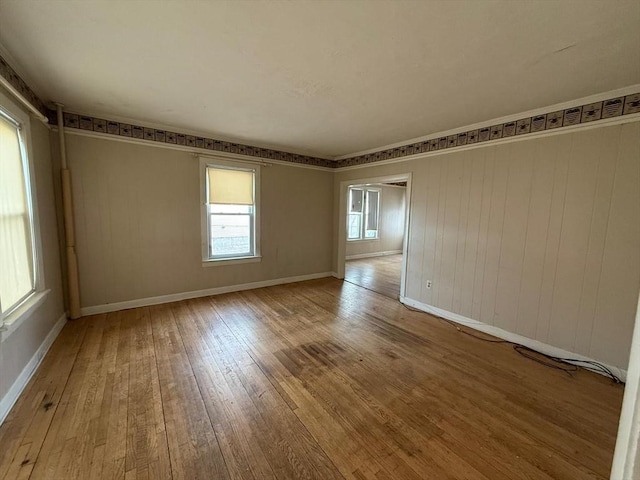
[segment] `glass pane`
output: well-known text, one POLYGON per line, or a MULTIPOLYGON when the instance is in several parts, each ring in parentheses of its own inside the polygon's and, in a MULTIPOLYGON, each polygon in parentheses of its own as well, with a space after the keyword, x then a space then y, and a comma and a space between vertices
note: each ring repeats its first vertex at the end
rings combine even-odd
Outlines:
POLYGON ((233 256, 252 255, 251 228, 251 223, 252 219, 251 215, 244 214, 232 215, 224 215, 210 214, 210 228, 211 238, 210 247, 212 256, 233 256))
POLYGON ((358 211, 358 213, 363 211, 363 190, 357 189, 350 189, 350 212, 354 213, 358 211))
POLYGON ((356 213, 357 214, 349 214, 348 219, 348 239, 356 239, 360 238, 361 224, 361 215, 356 213))
MULTIPOLYGON (((367 191, 367 218, 366 231, 372 231, 377 232, 378 228, 379 196, 379 191, 367 191)), ((370 237, 368 234, 364 236, 370 237)), ((375 233, 372 235, 375 237, 375 233)))
POLYGON ((17 128, 0 116, 0 278, 0 300, 2 311, 6 312, 23 300, 34 288, 33 255, 29 209, 27 199, 26 179, 17 128))

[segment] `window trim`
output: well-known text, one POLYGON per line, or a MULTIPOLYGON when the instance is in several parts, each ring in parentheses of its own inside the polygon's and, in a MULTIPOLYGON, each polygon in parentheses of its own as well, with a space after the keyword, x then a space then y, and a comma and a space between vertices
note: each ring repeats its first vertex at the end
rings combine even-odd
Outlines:
POLYGON ((30 115, 26 112, 12 99, 0 91, 0 109, 3 115, 18 124, 18 131, 23 162, 25 170, 27 201, 29 212, 32 241, 34 285, 34 289, 9 311, 4 313, 0 310, 0 327, 2 342, 27 318, 31 316, 35 309, 42 304, 48 294, 49 290, 45 290, 43 257, 37 197, 37 188, 35 174, 35 167, 31 153, 33 152, 30 119, 30 115))
POLYGON ((367 242, 380 240, 380 213, 382 202, 381 200, 382 188, 365 185, 350 185, 347 190, 347 201, 346 224, 346 238, 347 242, 367 242), (349 238, 349 216, 352 214, 350 210, 350 200, 351 190, 355 190, 363 190, 363 201, 362 212, 355 212, 360 214, 360 236, 357 238, 349 238), (377 214, 378 226, 375 237, 365 237, 367 216, 365 209, 368 207, 368 191, 374 191, 378 193, 378 209, 377 214))
POLYGON ((260 236, 261 225, 260 218, 260 189, 261 165, 256 163, 224 159, 219 157, 200 156, 200 171, 201 235, 201 258, 203 267, 261 262, 261 247, 260 236), (253 254, 211 258, 209 254, 210 225, 209 220, 207 167, 241 170, 252 170, 254 174, 254 207, 252 232, 253 230, 253 254))

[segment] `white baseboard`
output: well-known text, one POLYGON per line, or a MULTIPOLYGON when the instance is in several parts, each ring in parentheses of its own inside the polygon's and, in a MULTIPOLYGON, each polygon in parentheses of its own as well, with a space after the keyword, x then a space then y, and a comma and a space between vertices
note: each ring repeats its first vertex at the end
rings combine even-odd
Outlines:
POLYGON ((513 343, 520 344, 542 353, 552 356, 564 358, 571 358, 583 361, 597 361, 615 373, 622 381, 626 382, 627 371, 620 368, 609 365, 601 361, 589 358, 583 355, 572 352, 526 337, 522 336, 482 322, 445 310, 405 297, 400 297, 400 302, 416 309, 450 320, 454 322, 513 343))
POLYGON ((247 283, 213 288, 195 291, 185 292, 125 301, 80 308, 82 316, 113 312, 128 309, 167 303, 189 299, 260 288, 290 283, 305 281, 333 276, 333 272, 318 273, 247 283))
POLYGON ((353 255, 349 255, 344 258, 347 260, 351 260, 367 258, 385 256, 397 254, 402 254, 402 250, 394 250, 390 251, 386 251, 370 253, 358 254, 353 255))
POLYGON ((0 401, 0 425, 3 423, 12 408, 41 363, 44 357, 57 337, 67 321, 67 315, 65 311, 53 327, 38 349, 31 358, 20 374, 16 379, 6 394, 0 401))

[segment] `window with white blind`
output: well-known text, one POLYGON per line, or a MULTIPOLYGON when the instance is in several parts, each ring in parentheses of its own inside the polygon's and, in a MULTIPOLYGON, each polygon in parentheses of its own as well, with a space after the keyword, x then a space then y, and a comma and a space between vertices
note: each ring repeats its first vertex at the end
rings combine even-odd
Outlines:
POLYGON ((380 197, 380 189, 358 186, 356 187, 349 187, 349 202, 347 216, 347 239, 351 241, 358 240, 378 239, 378 232, 380 197))
POLYGON ((220 161, 214 164, 204 163, 204 182, 203 237, 206 231, 206 236, 203 240, 203 256, 205 261, 254 259, 259 258, 258 211, 259 165, 238 164, 220 161))
POLYGON ((23 129, 19 121, 9 113, 0 108, 0 320, 0 325, 7 323, 10 316, 36 292, 37 278, 35 236, 28 162, 23 129))

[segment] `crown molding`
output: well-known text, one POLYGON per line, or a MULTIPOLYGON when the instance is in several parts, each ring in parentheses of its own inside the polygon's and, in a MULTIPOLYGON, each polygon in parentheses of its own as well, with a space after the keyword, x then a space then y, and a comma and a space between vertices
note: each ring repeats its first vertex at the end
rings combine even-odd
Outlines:
POLYGON ((0 77, 2 77, 0 84, 19 100, 41 120, 46 122, 49 114, 49 112, 44 102, 40 98, 18 74, 11 66, 7 60, 2 56, 0 51, 0 77))
POLYGON ((332 159, 337 161, 377 152, 427 140, 433 139, 460 133, 492 125, 501 124, 511 121, 517 120, 524 117, 530 117, 572 107, 576 105, 581 105, 640 92, 640 83, 621 88, 607 91, 554 104, 535 109, 524 111, 454 128, 447 130, 436 132, 430 134, 380 146, 374 148, 337 156, 332 159))
POLYGON ((623 117, 640 113, 640 85, 633 85, 625 88, 535 110, 488 121, 435 134, 354 155, 337 157, 335 167, 339 169, 374 164, 389 163, 420 154, 446 150, 466 148, 470 145, 481 145, 494 143, 506 139, 517 139, 526 138, 546 132, 566 131, 585 126, 598 125, 617 120, 623 117))
POLYGON ((179 132, 186 135, 191 135, 197 137, 209 137, 213 136, 216 140, 245 145, 250 145, 255 148, 260 148, 277 151, 281 151, 300 155, 334 161, 334 157, 328 156, 320 155, 308 150, 271 143, 267 141, 254 141, 248 138, 235 137, 226 135, 221 135, 197 128, 184 128, 180 127, 175 124, 170 124, 137 118, 105 112, 87 110, 85 111, 68 106, 63 105, 63 109, 65 113, 81 115, 100 119, 104 119, 130 125, 141 125, 145 127, 168 131, 179 132))
POLYGON ((437 150, 426 152, 419 152, 400 157, 396 157, 372 162, 364 163, 348 166, 338 166, 334 171, 341 172, 405 162, 424 159, 430 157, 458 153, 463 151, 505 144, 538 139, 548 137, 610 126, 636 122, 640 122, 640 113, 635 113, 620 117, 594 122, 550 130, 512 137, 501 138, 496 140, 453 147, 442 150, 437 150))
MULTIPOLYGON (((70 128, 65 130, 65 134, 87 137, 97 138, 112 141, 148 146, 158 148, 162 148, 191 153, 195 155, 205 155, 233 160, 255 162, 264 162, 270 165, 279 165, 300 168, 331 172, 336 170, 331 167, 320 166, 281 160, 264 158, 235 153, 220 151, 213 151, 209 149, 166 143, 107 134, 99 132, 70 128)), ((56 125, 52 127, 52 131, 57 131, 58 127, 56 125)))
POLYGON ((65 111, 63 115, 65 129, 71 129, 102 134, 112 138, 121 138, 182 147, 215 152, 229 153, 271 161, 279 161, 302 165, 329 168, 334 168, 335 161, 322 158, 247 145, 240 143, 224 141, 202 136, 188 134, 131 123, 111 120, 65 111))

